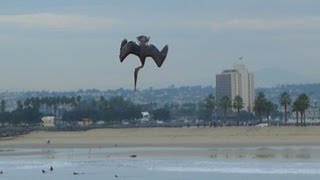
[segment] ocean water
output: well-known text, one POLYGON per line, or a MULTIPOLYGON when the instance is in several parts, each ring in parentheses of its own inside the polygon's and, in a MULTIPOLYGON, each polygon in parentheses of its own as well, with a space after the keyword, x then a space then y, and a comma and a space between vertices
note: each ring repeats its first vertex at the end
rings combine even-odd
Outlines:
MULTIPOLYGON (((40 150, 34 149, 30 150, 12 149, 8 149, 0 151, 0 168, 4 173, 0 175, 0 179, 20 180, 23 179, 41 179, 68 180, 72 179, 87 180, 101 179, 154 180, 193 180, 200 179, 209 180, 213 179, 226 180, 236 179, 245 180, 265 180, 288 179, 293 180, 320 179, 320 158, 314 157, 312 153, 307 156, 294 156, 291 152, 290 157, 279 153, 279 150, 270 150, 267 152, 276 152, 277 156, 253 156, 252 153, 240 157, 232 155, 226 156, 224 152, 238 152, 239 149, 213 149, 164 148, 159 150, 159 148, 118 148, 114 149, 76 149, 40 150), (144 153, 148 151, 166 151, 165 155, 149 155, 140 157, 139 152, 144 153), (193 156, 177 156, 174 152, 180 152, 182 151, 190 151, 193 156), (132 151, 138 154, 137 158, 131 158, 127 155, 132 151), (221 152, 212 156, 207 156, 206 152, 217 152, 221 152), (51 172, 49 169, 51 165, 55 169, 51 172), (193 152, 200 152, 201 156, 193 152), (47 172, 42 174, 42 169, 47 172), (75 176, 73 172, 79 173, 75 176)), ((241 149, 241 152, 251 151, 249 149, 241 149)), ((286 153, 289 150, 285 149, 286 153)))

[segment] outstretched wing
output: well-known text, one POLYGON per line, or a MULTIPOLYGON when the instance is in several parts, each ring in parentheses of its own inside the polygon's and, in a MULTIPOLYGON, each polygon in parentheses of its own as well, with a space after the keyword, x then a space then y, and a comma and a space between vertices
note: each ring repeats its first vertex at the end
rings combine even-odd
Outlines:
POLYGON ((168 50, 168 46, 166 45, 160 52, 154 45, 150 44, 146 49, 145 53, 146 57, 150 57, 154 60, 158 67, 161 67, 167 55, 168 50))
POLYGON ((140 48, 135 42, 131 41, 127 42, 127 41, 128 40, 124 39, 121 44, 120 51, 120 56, 119 54, 120 62, 124 62, 123 61, 129 54, 133 54, 139 57, 140 49, 140 48))

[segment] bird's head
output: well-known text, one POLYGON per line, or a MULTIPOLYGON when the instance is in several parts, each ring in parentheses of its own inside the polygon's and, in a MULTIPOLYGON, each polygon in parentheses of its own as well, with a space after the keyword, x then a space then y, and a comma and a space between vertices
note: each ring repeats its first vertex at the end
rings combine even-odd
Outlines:
POLYGON ((144 35, 141 35, 137 37, 137 41, 138 40, 140 45, 147 45, 147 44, 149 41, 150 37, 148 37, 144 35))

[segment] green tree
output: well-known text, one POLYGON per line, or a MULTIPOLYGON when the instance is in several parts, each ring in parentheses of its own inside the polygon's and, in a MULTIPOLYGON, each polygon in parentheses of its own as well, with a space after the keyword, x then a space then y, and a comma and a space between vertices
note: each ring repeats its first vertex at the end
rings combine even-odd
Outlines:
POLYGON ((233 103, 233 107, 236 111, 237 109, 237 126, 239 126, 239 121, 241 108, 242 110, 244 107, 244 105, 243 100, 241 96, 237 95, 234 99, 233 103))
POLYGON ((226 119, 227 113, 229 109, 231 106, 231 101, 229 97, 228 96, 224 96, 224 97, 220 99, 219 104, 220 108, 223 110, 224 118, 224 124, 226 124, 226 119))
POLYGON ((292 107, 292 112, 295 112, 296 114, 296 126, 299 126, 299 108, 298 99, 297 99, 293 102, 292 107))
POLYGON ((160 108, 153 110, 152 115, 153 115, 153 119, 156 120, 161 120, 166 121, 170 120, 170 110, 164 107, 162 108, 160 108))
POLYGON ((212 121, 213 110, 214 111, 216 107, 215 96, 214 98, 213 94, 209 94, 205 99, 204 102, 204 106, 206 111, 208 112, 209 120, 212 121))
POLYGON ((254 110, 258 115, 259 123, 262 123, 262 114, 266 109, 266 103, 267 101, 265 97, 265 94, 261 92, 259 92, 255 99, 254 104, 254 110))
POLYGON ((304 93, 303 93, 298 96, 297 101, 298 110, 300 113, 301 122, 301 126, 306 126, 305 117, 305 111, 309 108, 310 104, 310 101, 308 96, 304 93))
POLYGON ((79 94, 76 98, 76 102, 78 105, 81 101, 81 96, 79 94))
POLYGON ((272 112, 275 110, 275 105, 270 101, 266 101, 265 106, 266 114, 267 118, 267 122, 269 125, 269 121, 271 113, 272 112))
MULTIPOLYGON (((195 117, 197 108, 197 104, 193 103, 183 103, 180 107, 179 109, 180 115, 184 116, 193 117, 191 118, 195 117)), ((169 108, 169 105, 168 106, 169 108)))
POLYGON ((23 105, 21 101, 19 100, 16 102, 17 106, 17 110, 19 110, 23 109, 23 105))
POLYGON ((288 116, 287 109, 289 105, 290 107, 291 102, 291 98, 288 92, 285 92, 281 93, 279 100, 280 101, 280 105, 284 107, 284 119, 286 125, 288 120, 287 114, 288 116))
POLYGON ((5 100, 1 100, 0 105, 0 109, 1 113, 4 113, 6 108, 6 101, 5 100))

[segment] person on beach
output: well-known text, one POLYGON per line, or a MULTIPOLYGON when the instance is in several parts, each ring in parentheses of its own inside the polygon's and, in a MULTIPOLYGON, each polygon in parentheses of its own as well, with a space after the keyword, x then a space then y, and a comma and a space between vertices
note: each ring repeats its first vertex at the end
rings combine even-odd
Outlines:
POLYGON ((53 167, 51 165, 50 170, 51 171, 53 171, 53 167))

